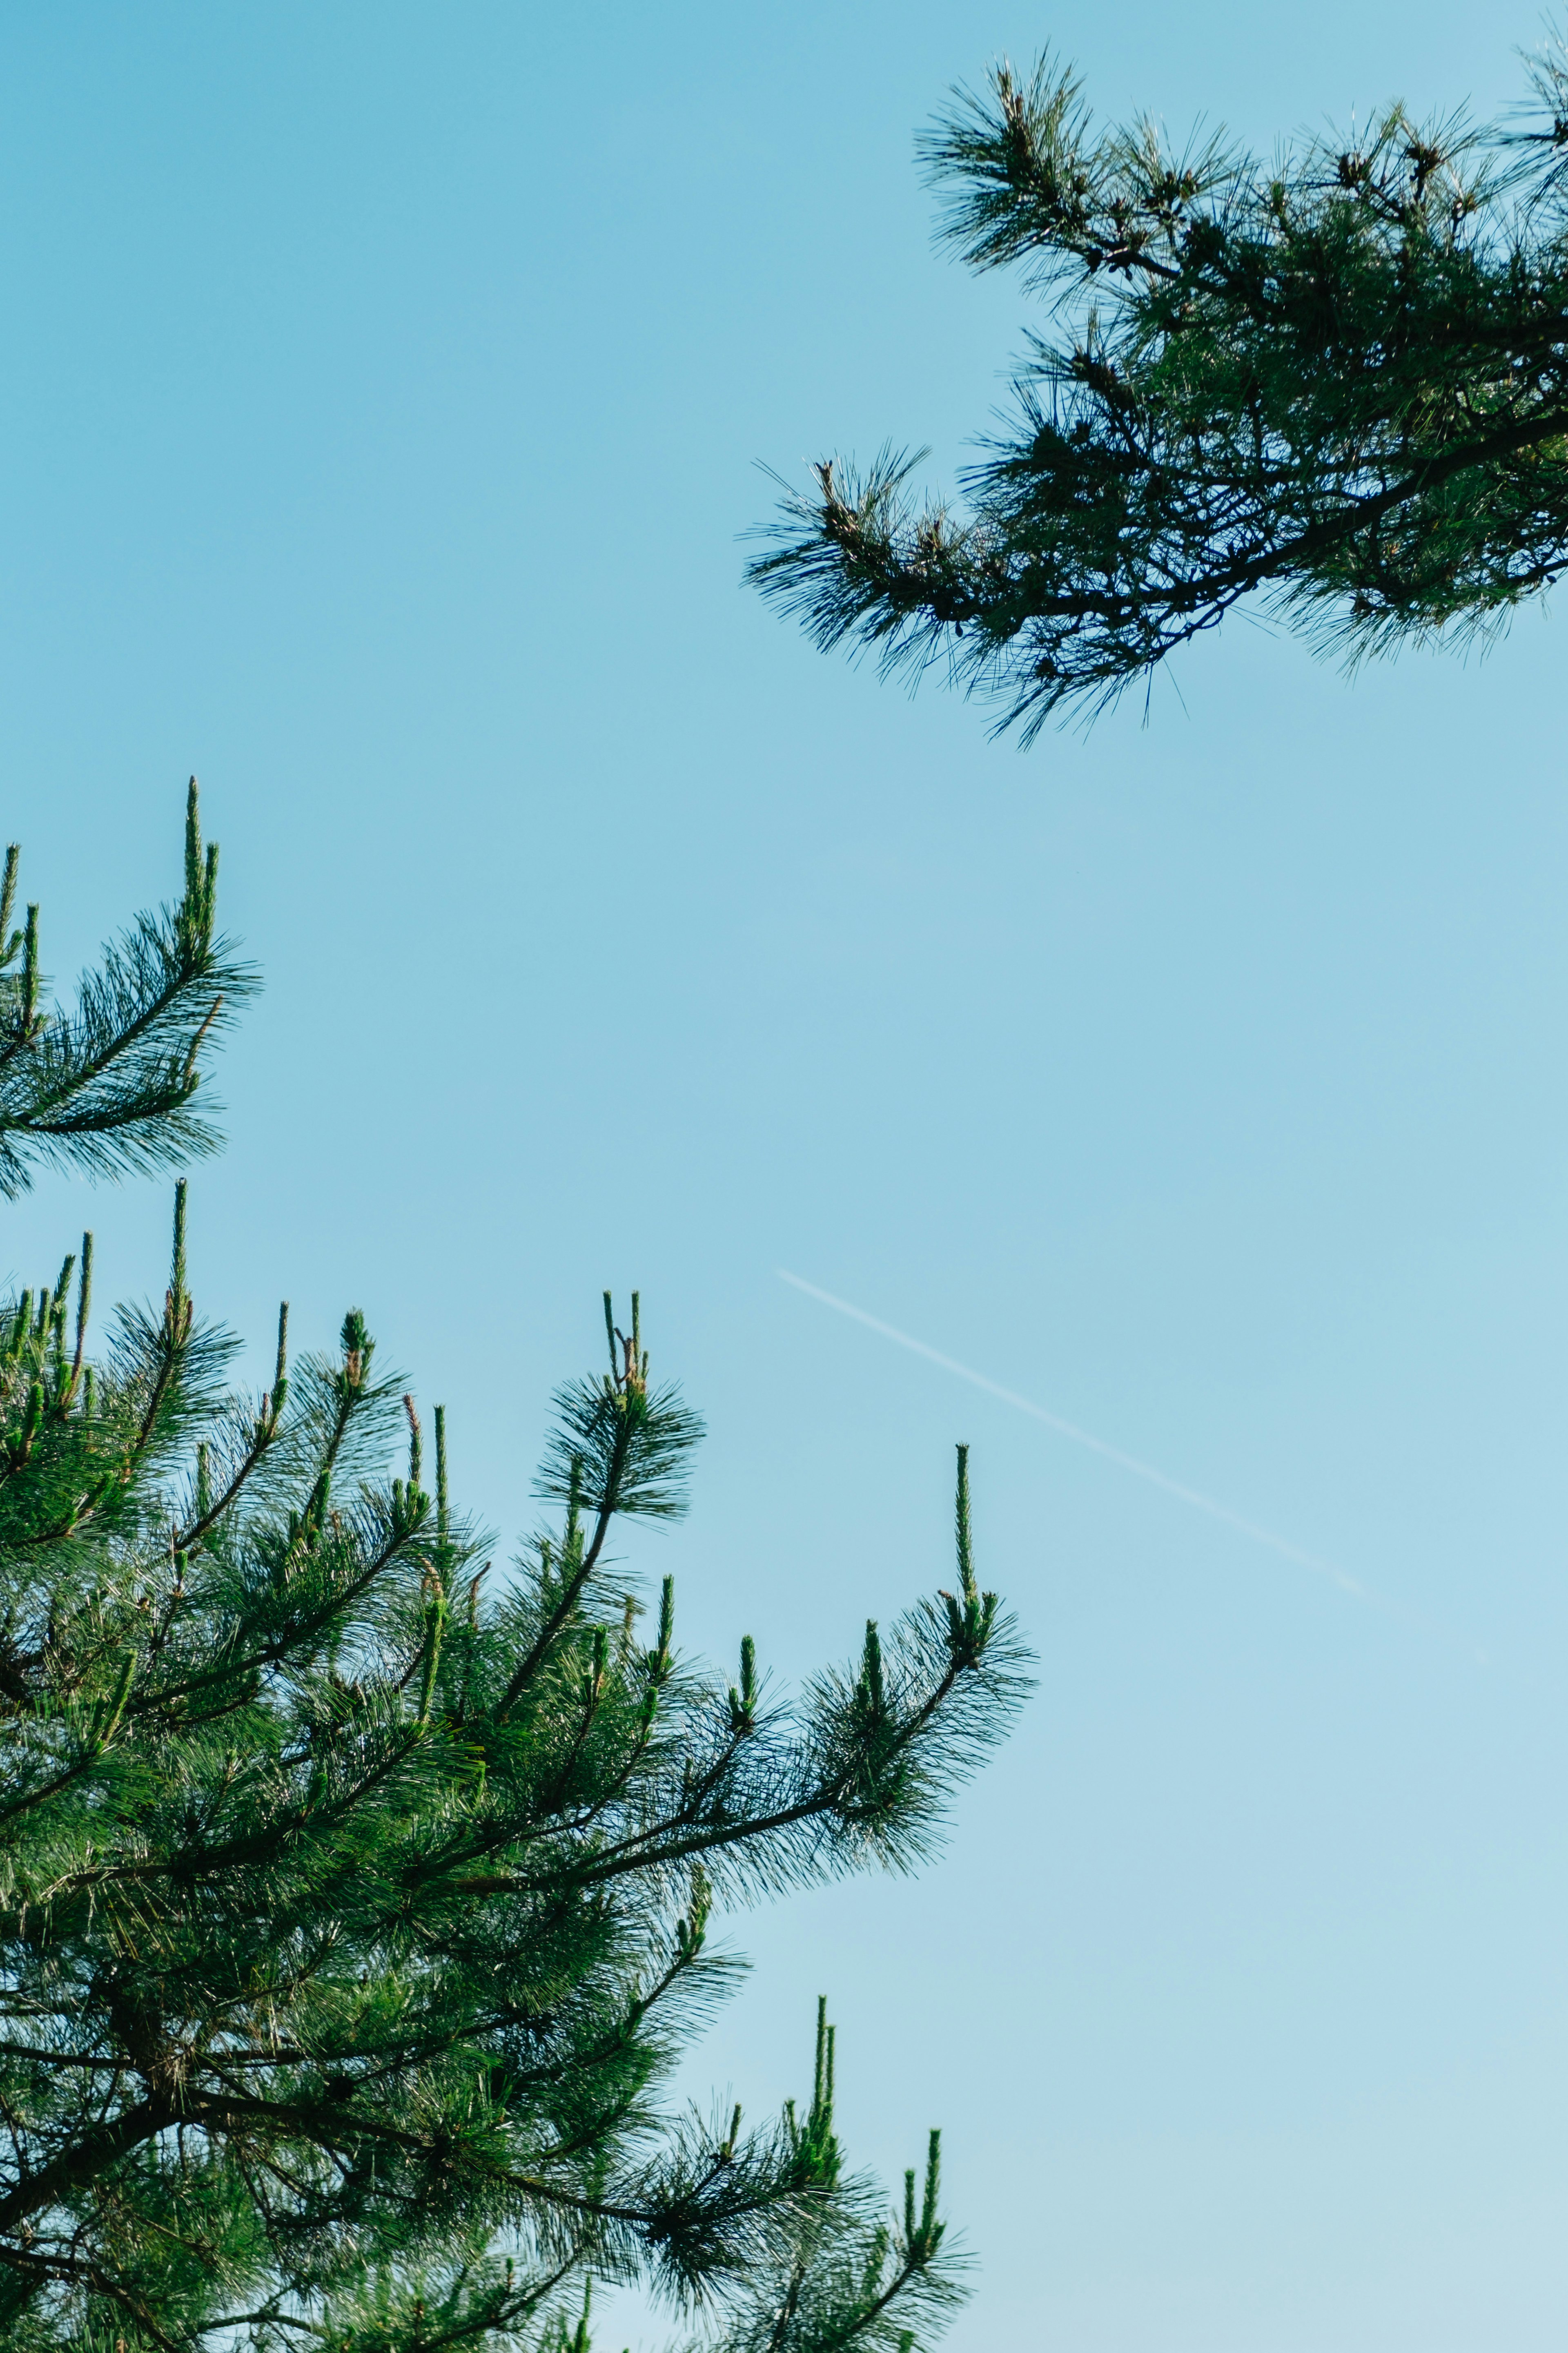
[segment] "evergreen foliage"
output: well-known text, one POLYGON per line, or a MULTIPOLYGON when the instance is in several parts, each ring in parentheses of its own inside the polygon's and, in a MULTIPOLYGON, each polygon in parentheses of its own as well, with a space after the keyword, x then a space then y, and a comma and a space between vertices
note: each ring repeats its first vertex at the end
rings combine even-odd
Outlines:
POLYGON ((105 947, 100 969, 83 977, 73 1010, 48 1004, 40 963, 38 905, 27 905, 24 924, 12 928, 21 863, 18 845, 9 847, 0 884, 0 1194, 13 1198, 28 1188, 32 1160, 40 1155, 104 1175, 173 1166, 214 1147, 217 1138, 209 1115, 195 1109, 200 1052, 257 987, 254 974, 215 931, 217 849, 201 844, 196 779, 188 787, 184 893, 174 908, 140 916, 123 937, 105 947))
POLYGON ((670 2115, 660 2087, 738 1965, 709 1943, 710 1907, 877 1864, 906 1869, 930 1851, 951 1792, 1002 1731, 1025 1683, 1017 1639, 974 1577, 961 1449, 956 1581, 786 1704, 770 1693, 748 1639, 733 1684, 678 1655, 670 1578, 647 1627, 608 1547, 623 1524, 679 1514, 700 1423, 673 1390, 653 1387, 636 1296, 626 1334, 605 1304, 608 1369, 562 1389, 538 1493, 554 1509, 505 1578, 449 1494, 445 1413, 434 1411, 432 1489, 420 1417, 352 1310, 334 1354, 291 1362, 282 1309, 271 1384, 257 1398, 229 1385, 235 1343, 194 1310, 180 1181, 168 1287, 158 1308, 123 1308, 89 1354, 91 1237, 49 1287, 0 1308, 0 2340, 17 2353, 401 2352, 463 2347, 587 2353, 589 2280, 651 2284, 703 2341, 746 2353, 911 2353, 954 2302, 962 2273, 938 2211, 938 2144, 894 2216, 845 2166, 834 2128, 834 2035, 821 2012, 811 2104, 746 2131, 741 2113, 670 2115))
POLYGON ((1174 151, 1152 120, 1098 132, 1073 77, 1047 57, 1026 76, 1000 64, 983 94, 962 90, 920 146, 944 207, 939 237, 977 270, 1017 264, 1051 320, 1016 371, 1014 414, 964 477, 966 512, 911 492, 915 458, 886 449, 868 470, 825 460, 811 496, 789 497, 751 576, 826 647, 846 640, 916 671, 941 659, 963 686, 998 694, 1026 741, 1064 704, 1100 707, 1249 595, 1352 659, 1404 641, 1492 630, 1568 564, 1568 53, 1554 37, 1529 65, 1533 107, 1508 124, 1418 123, 1397 105, 1350 140, 1311 138, 1266 162, 1208 138, 1174 151))

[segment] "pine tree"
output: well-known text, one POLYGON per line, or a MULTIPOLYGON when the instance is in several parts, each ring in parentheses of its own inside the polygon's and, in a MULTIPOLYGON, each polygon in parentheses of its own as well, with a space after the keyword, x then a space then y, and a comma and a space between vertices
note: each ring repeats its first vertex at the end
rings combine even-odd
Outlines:
MULTIPOLYGON (((713 1905, 874 1866, 907 1869, 929 1852, 952 1790, 999 1736, 1025 1685, 1017 1639, 973 1567, 966 1454, 959 1451, 956 1580, 788 1704, 771 1692, 748 1638, 732 1683, 679 1657, 670 1578, 647 1621, 608 1550, 617 1526, 679 1514, 700 1420, 652 1376, 636 1294, 625 1331, 605 1298, 607 1370, 563 1387, 537 1490, 548 1514, 506 1576, 449 1493, 445 1412, 425 1421, 352 1310, 334 1354, 291 1362, 283 1308, 271 1383, 258 1398, 230 1386, 235 1342, 193 1305, 181 1179, 162 1307, 123 1308, 92 1350, 90 1236, 49 1287, 0 1309, 0 2339, 18 2351, 403 2353, 460 2347, 587 2353, 590 2283, 641 2281, 661 2293, 702 2340, 745 2353, 911 2353, 952 2307, 963 2273, 939 2211, 938 2141, 895 2215, 845 2165, 834 2127, 835 2035, 821 2010, 811 2103, 748 2130, 741 2114, 669 2113, 668 2075, 738 1967, 709 1936, 713 1905)), ((163 1104, 127 1089, 125 1115, 179 1122, 186 1107, 171 1078, 163 1104)))
POLYGON ((1568 564, 1568 53, 1555 38, 1528 64, 1534 107, 1506 124, 1419 123, 1394 105, 1361 137, 1309 140, 1267 162, 1209 138, 1173 151, 1152 120, 1097 132, 1074 77, 1046 58, 1026 76, 999 65, 983 94, 963 90, 921 143, 928 175, 944 200, 939 237, 977 270, 1018 264, 1049 321, 1016 373, 1014 417, 965 476, 966 512, 911 492, 915 458, 885 450, 868 470, 823 461, 811 496, 789 497, 751 576, 826 647, 847 640, 915 671, 942 659, 959 683, 1003 698, 1002 727, 1019 721, 1026 742, 1063 705, 1100 708, 1248 596, 1352 659, 1406 641, 1489 634, 1568 564))

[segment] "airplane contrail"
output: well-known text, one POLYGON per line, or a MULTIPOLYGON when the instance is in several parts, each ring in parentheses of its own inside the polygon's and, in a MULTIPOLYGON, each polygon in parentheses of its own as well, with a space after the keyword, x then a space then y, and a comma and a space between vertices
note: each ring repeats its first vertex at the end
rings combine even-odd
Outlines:
POLYGON ((1055 1432, 1331 1583, 1358 1602, 1381 1602, 1381 1598, 1346 1572, 1237 1513, 950 1356, 783 1268, 775 1270, 780 1279, 798 1291, 1046 1425, 1055 1432))

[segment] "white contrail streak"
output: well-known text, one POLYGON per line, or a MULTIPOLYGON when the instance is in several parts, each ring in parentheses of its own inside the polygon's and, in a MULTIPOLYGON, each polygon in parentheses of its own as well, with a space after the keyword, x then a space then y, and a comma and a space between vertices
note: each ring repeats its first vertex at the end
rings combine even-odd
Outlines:
POLYGON ((1373 1601, 1379 1598, 1344 1571, 1064 1419, 921 1341, 781 1267, 779 1278, 800 1292, 1039 1421, 1055 1432, 1333 1584, 1358 1601, 1373 1601))

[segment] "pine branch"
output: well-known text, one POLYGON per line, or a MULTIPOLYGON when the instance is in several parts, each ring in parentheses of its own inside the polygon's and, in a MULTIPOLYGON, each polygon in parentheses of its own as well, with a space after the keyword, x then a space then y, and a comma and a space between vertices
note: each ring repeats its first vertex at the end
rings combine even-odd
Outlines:
POLYGON ((224 1032, 258 985, 255 974, 215 932, 216 850, 202 852, 195 780, 192 778, 186 810, 186 891, 175 908, 139 918, 122 938, 106 946, 99 970, 82 977, 74 1010, 67 1012, 41 1002, 37 907, 29 907, 24 933, 6 935, 20 857, 13 844, 0 887, 0 1192, 15 1197, 30 1184, 29 1155, 44 1155, 100 1175, 160 1168, 212 1150, 218 1139, 210 1120, 193 1110, 204 1045, 224 1032), (20 950, 21 969, 9 971, 20 950))
POLYGON ((939 238, 974 269, 1019 266, 1051 322, 1016 371, 1015 417, 966 475, 967 513, 912 497, 913 461, 884 453, 863 477, 839 460, 819 464, 813 495, 787 496, 749 577, 825 648, 843 643, 917 672, 939 660, 965 690, 996 695, 1027 743, 1054 711, 1100 708, 1246 598, 1262 593, 1279 613, 1353 659, 1406 640, 1493 631, 1568 565, 1568 183, 1561 130, 1568 69, 1552 54, 1531 75, 1549 123, 1520 132, 1454 120, 1421 125, 1395 106, 1357 143, 1314 141, 1268 164, 1211 142, 1175 154, 1148 121, 1098 133, 1073 77, 1045 58, 1030 77, 998 66, 984 94, 962 91, 922 145, 941 200, 939 238))

